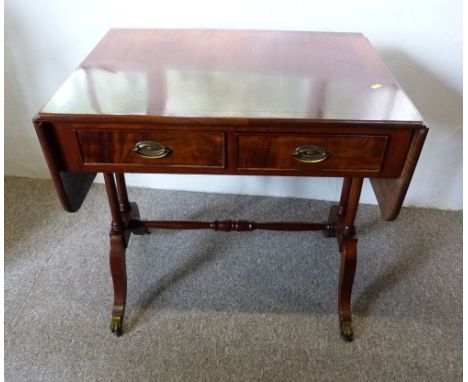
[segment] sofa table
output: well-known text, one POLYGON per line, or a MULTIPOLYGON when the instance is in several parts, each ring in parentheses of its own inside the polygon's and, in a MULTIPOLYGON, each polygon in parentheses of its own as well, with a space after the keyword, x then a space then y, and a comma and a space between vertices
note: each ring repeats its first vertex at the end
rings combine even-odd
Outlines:
POLYGON ((162 29, 112 29, 37 114, 33 122, 57 192, 64 209, 73 213, 79 209, 97 173, 103 172, 112 219, 110 234, 110 266, 114 289, 111 329, 117 336, 122 334, 127 289, 125 252, 132 234, 146 234, 151 229, 211 229, 220 231, 285 230, 317 230, 336 238, 341 256, 338 291, 338 307, 340 330, 345 339, 352 340, 351 309, 351 292, 356 268, 357 242, 354 224, 364 177, 369 178, 376 195, 383 217, 387 220, 395 220, 400 210, 427 133, 427 128, 416 109, 363 35, 352 33, 162 29), (137 205, 128 200, 124 173, 156 173, 340 177, 344 179, 339 204, 331 208, 328 220, 321 223, 310 222, 196 221, 150 221, 141 219, 137 205))

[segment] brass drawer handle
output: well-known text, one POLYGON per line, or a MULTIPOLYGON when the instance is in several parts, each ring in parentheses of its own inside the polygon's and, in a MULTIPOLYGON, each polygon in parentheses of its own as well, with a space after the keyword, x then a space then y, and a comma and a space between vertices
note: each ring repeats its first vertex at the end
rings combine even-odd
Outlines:
POLYGON ((171 150, 166 147, 160 143, 152 141, 141 141, 135 144, 133 151, 135 152, 140 156, 144 158, 157 159, 163 158, 167 156, 171 153, 171 150))
POLYGON ((309 145, 311 146, 306 146, 298 147, 293 154, 295 159, 301 162, 306 163, 318 163, 322 162, 327 159, 329 155, 326 150, 322 147, 314 145, 309 145))

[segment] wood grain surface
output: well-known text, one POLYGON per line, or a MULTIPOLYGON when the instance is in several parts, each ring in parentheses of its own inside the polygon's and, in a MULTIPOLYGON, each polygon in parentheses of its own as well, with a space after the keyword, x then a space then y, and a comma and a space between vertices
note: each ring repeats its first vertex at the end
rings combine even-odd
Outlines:
POLYGON ((156 117, 239 118, 278 118, 310 120, 389 121, 420 123, 422 118, 390 72, 383 63, 365 37, 357 33, 214 30, 198 30, 112 29, 43 108, 41 113, 108 116, 117 115, 132 115, 156 117))

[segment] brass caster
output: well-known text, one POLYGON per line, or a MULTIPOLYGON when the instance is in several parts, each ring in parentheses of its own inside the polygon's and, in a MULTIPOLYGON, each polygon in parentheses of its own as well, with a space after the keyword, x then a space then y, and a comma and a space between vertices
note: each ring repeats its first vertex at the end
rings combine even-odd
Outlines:
POLYGON ((114 332, 116 336, 120 337, 122 334, 122 317, 118 316, 114 316, 111 321, 110 328, 110 329, 113 334, 114 332))
POLYGON ((341 321, 340 324, 341 334, 345 340, 350 341, 350 342, 353 341, 353 332, 352 325, 351 321, 341 321))

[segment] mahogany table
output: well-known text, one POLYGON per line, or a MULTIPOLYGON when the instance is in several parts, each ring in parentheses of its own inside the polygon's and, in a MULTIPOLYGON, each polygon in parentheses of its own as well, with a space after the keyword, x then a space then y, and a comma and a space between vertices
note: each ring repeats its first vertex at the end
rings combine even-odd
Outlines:
POLYGON ((341 333, 345 339, 352 340, 351 311, 351 292, 355 273, 357 250, 354 223, 364 178, 369 177, 385 220, 395 220, 400 210, 427 133, 427 128, 416 109, 363 35, 356 33, 198 30, 112 29, 44 106, 34 119, 35 128, 60 200, 65 210, 73 212, 79 209, 97 172, 104 173, 112 220, 110 235, 110 266, 114 288, 111 331, 121 336, 126 298, 126 273, 125 252, 132 234, 145 234, 150 229, 210 229, 222 231, 283 230, 320 230, 327 237, 336 237, 341 257, 338 291, 338 308, 341 333), (328 220, 322 223, 296 222, 204 221, 141 221, 137 205, 128 201, 124 173, 164 173, 344 177, 339 204, 331 208, 328 220))

